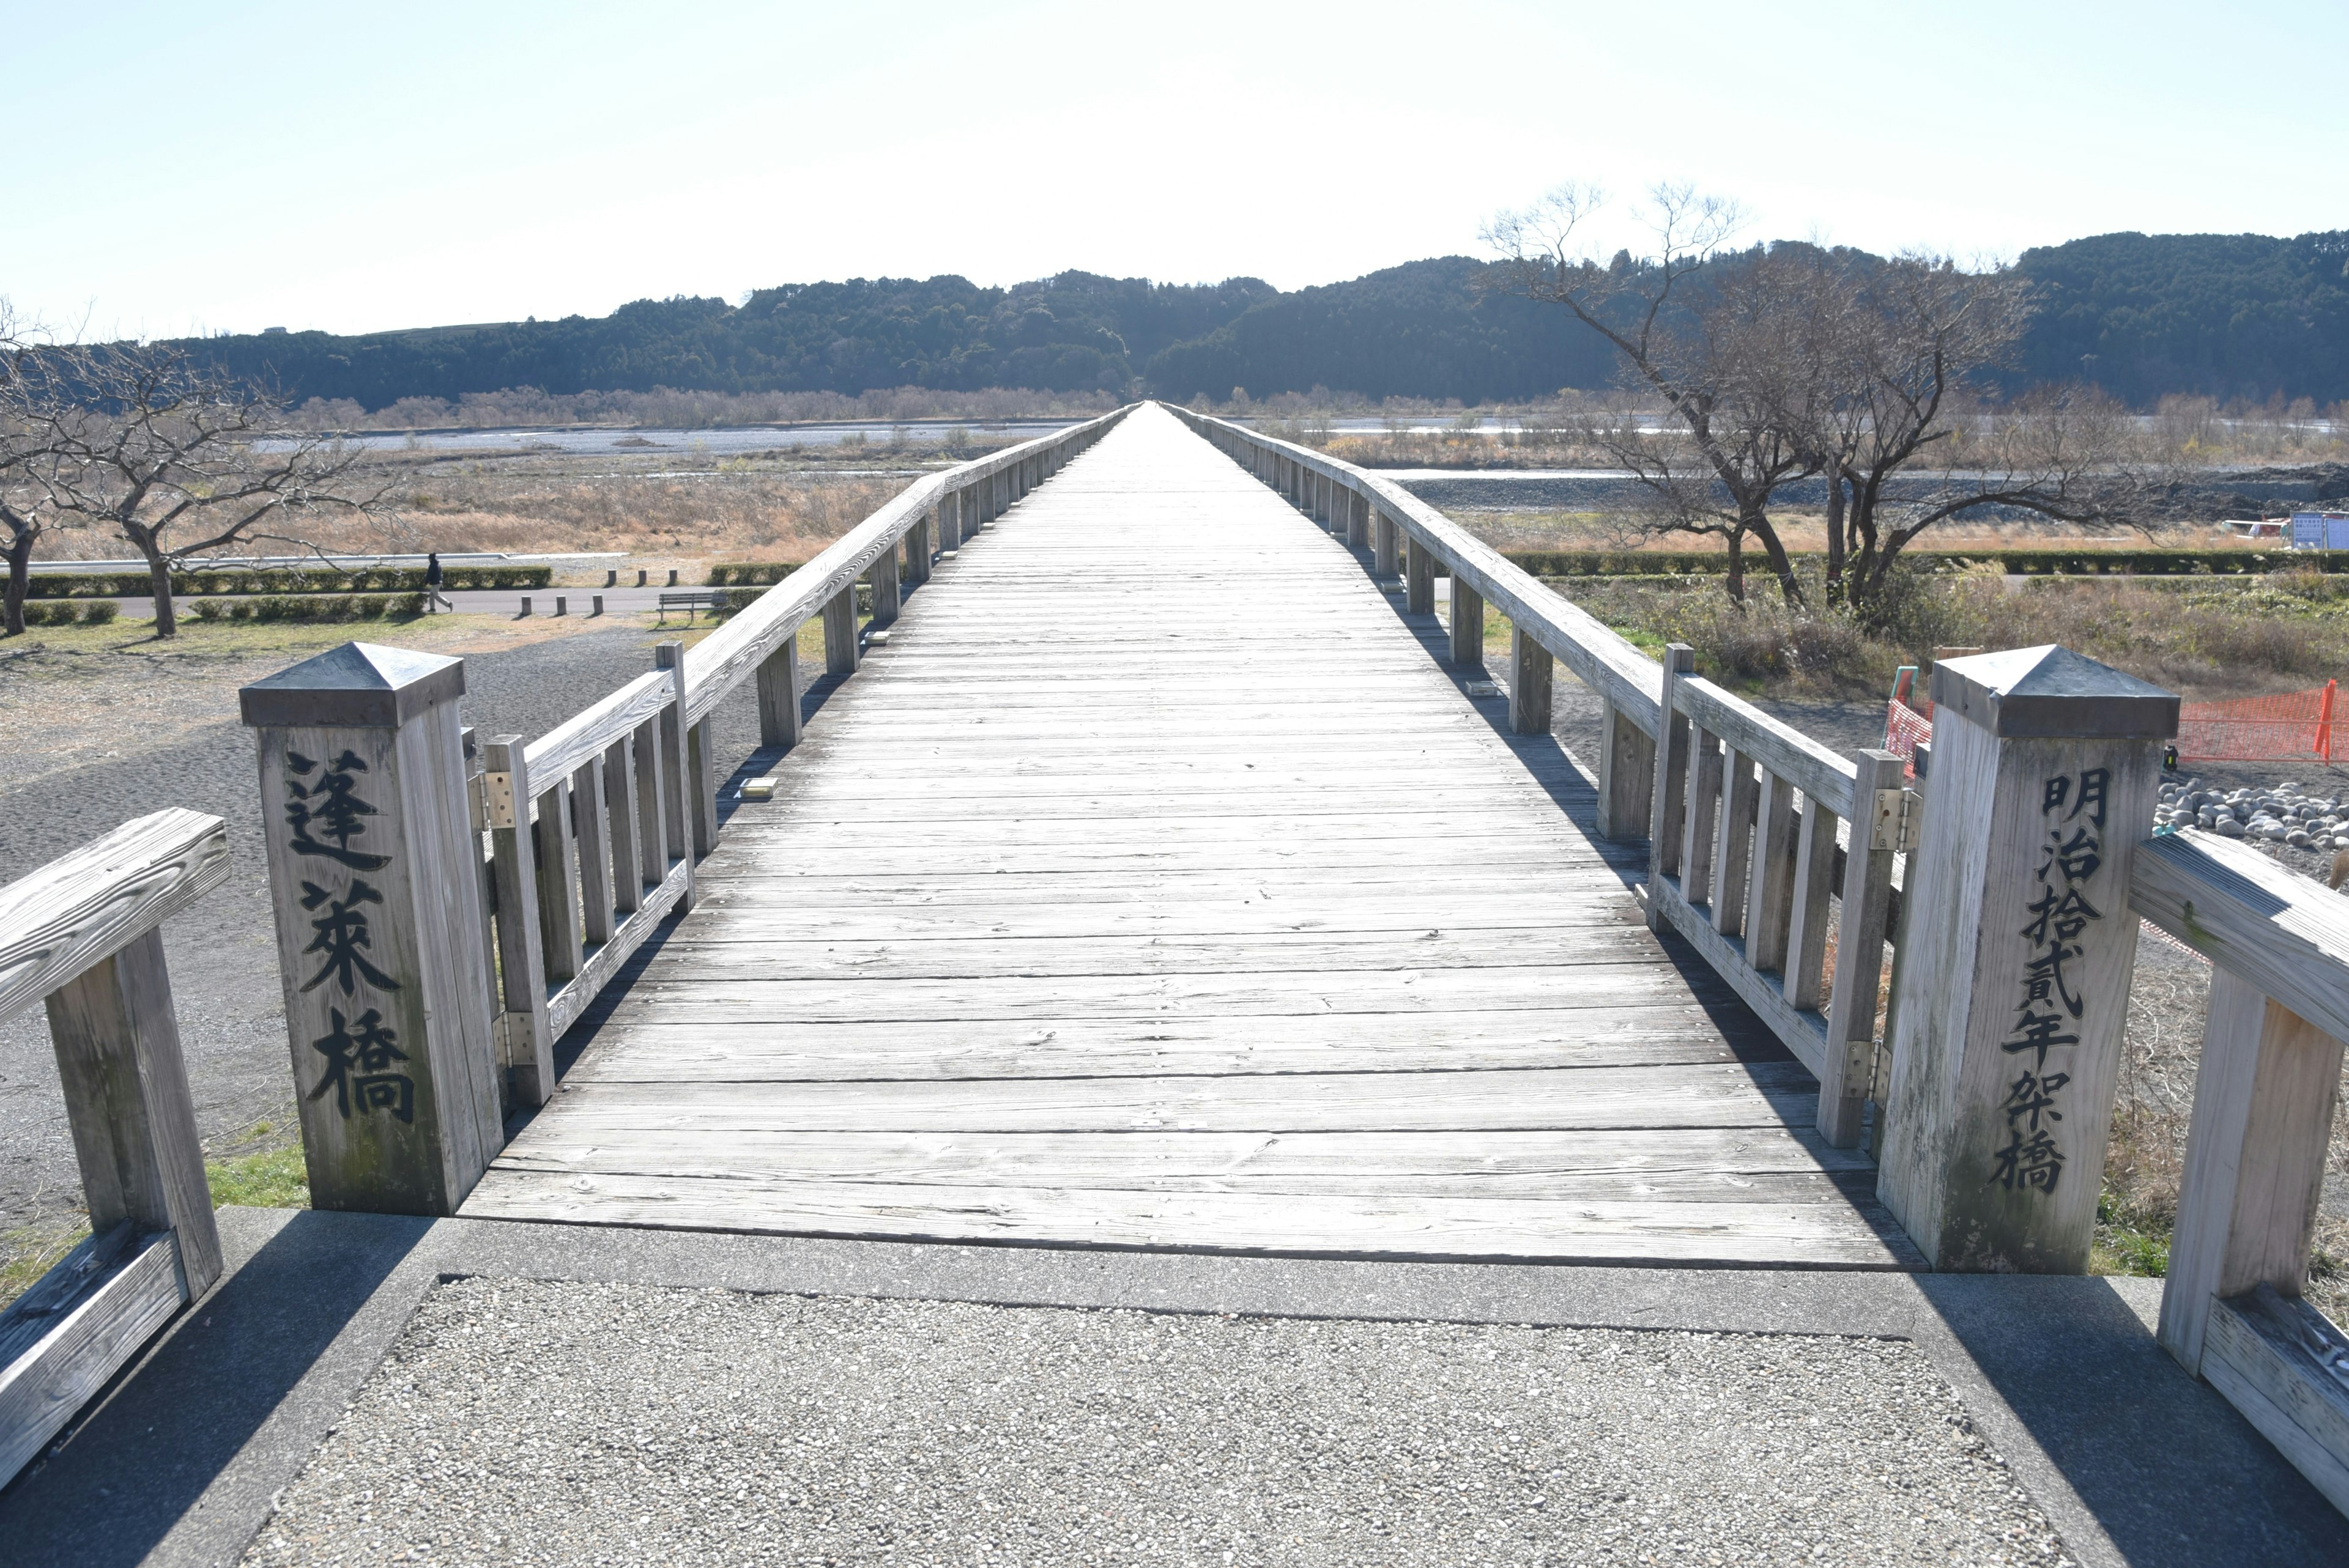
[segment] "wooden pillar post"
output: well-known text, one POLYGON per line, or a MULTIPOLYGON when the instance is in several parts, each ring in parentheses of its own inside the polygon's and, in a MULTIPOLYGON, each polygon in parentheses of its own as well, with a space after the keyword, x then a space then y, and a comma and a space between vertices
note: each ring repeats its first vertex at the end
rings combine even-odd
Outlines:
POLYGON ((1381 511, 1376 516, 1373 573, 1382 577, 1395 574, 1400 571, 1401 531, 1391 517, 1381 511))
POLYGON ((1596 825, 1599 837, 1615 841, 1645 836, 1654 787, 1655 743, 1612 702, 1602 700, 1596 825))
POLYGON ((802 738, 802 721, 799 695, 798 639, 796 633, 784 638, 759 666, 756 679, 762 748, 794 748, 802 738))
POLYGON ((98 1237, 127 1220, 140 1231, 175 1231, 186 1299, 197 1298, 221 1276, 223 1264, 184 1064, 160 932, 157 927, 132 941, 46 997, 47 1016, 92 1233, 98 1237))
POLYGON ((1450 611, 1449 638, 1452 665, 1462 669, 1484 669, 1484 600, 1456 572, 1450 578, 1449 607, 1450 611))
POLYGON ((657 667, 671 671, 678 693, 674 708, 665 711, 662 717, 664 745, 676 745, 680 787, 671 804, 674 842, 690 845, 689 853, 694 860, 705 857, 714 850, 718 831, 717 779, 710 717, 686 727, 680 742, 668 732, 678 726, 686 708, 684 645, 678 641, 656 645, 657 667))
POLYGON ((1423 542, 1413 535, 1406 539, 1406 614, 1422 615, 1433 614, 1433 556, 1423 542))
POLYGON ((502 1111, 492 1039, 492 1002, 480 892, 480 850, 470 822, 458 707, 464 679, 459 659, 351 643, 242 689, 243 718, 257 731, 265 840, 293 1066, 313 1204, 318 1208, 442 1215, 453 1213, 502 1142, 502 1111))
POLYGON ((940 555, 957 551, 961 542, 961 511, 965 492, 954 490, 940 496, 936 513, 937 530, 936 547, 940 555))
POLYGON ((1511 676, 1509 696, 1509 717, 1512 731, 1523 735, 1544 735, 1549 733, 1552 717, 1553 655, 1513 623, 1511 633, 1511 676))
POLYGON ((482 741, 484 790, 491 839, 494 919, 502 995, 495 1038, 510 1105, 542 1106, 554 1091, 554 1077, 545 951, 542 944, 541 881, 536 861, 541 843, 530 820, 531 786, 523 737, 506 734, 482 741))
POLYGON ((894 544, 868 567, 867 574, 873 589, 874 611, 872 620, 875 627, 887 627, 898 618, 902 607, 898 555, 894 544))
MULTIPOLYGON (((1932 788, 1924 799, 1921 840, 1908 863, 1879 1194, 1936 1269, 2080 1274, 2088 1264, 2137 936, 2129 892, 2136 845, 2149 833, 2162 741, 2177 732, 2178 697, 2060 647, 2046 646, 1940 661, 1932 674, 1936 719, 1932 788)), ((1867 822, 1854 820, 1849 851, 1857 859, 1867 822)))
POLYGON ((1347 505, 1347 542, 1351 549, 1361 550, 1370 548, 1369 497, 1349 490, 1344 494, 1347 505))
POLYGON ((822 614, 828 673, 841 677, 855 673, 859 660, 856 585, 853 581, 827 602, 822 614))
POLYGON ((933 554, 932 538, 936 510, 917 520, 909 530, 905 539, 905 579, 908 583, 916 587, 927 582, 931 576, 933 554))
POLYGON ((1680 874, 1691 731, 1687 717, 1676 711, 1676 686, 1693 671, 1693 650, 1690 645, 1668 644, 1663 660, 1660 710, 1661 738, 1656 744, 1651 770, 1652 786, 1649 819, 1651 861, 1646 919, 1651 931, 1662 932, 1666 923, 1660 901, 1652 895, 1657 878, 1680 874))

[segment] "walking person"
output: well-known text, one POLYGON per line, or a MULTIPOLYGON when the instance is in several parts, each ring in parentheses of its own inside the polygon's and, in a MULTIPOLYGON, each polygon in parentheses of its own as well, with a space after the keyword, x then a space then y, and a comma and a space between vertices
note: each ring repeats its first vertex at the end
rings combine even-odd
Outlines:
POLYGON ((444 580, 444 572, 436 552, 429 552, 424 579, 426 591, 425 607, 428 614, 437 610, 453 611, 453 604, 440 592, 444 580))

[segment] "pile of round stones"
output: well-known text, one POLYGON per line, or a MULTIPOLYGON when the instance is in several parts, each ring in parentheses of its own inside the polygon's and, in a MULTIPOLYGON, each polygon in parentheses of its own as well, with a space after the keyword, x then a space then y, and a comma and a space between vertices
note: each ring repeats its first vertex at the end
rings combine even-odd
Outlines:
POLYGON ((2225 793, 2199 789, 2197 779, 2181 783, 2161 785, 2156 816, 2157 825, 2201 828, 2229 838, 2263 840, 2307 849, 2349 849, 2349 820, 2344 820, 2341 799, 2309 797, 2290 782, 2266 789, 2238 789, 2225 793))

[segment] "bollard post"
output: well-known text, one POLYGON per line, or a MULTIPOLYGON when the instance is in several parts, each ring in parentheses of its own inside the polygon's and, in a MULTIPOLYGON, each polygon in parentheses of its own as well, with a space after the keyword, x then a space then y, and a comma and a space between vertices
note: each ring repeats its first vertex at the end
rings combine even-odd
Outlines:
MULTIPOLYGON (((2085 1273, 2095 1225, 2138 934, 2129 897, 2135 848, 2150 831, 2162 741, 2177 733, 2178 697, 2058 646, 2042 646, 1947 660, 1934 667, 1935 773, 1905 879, 1878 1194, 1937 1270, 2032 1273, 2085 1273)), ((1864 820, 1853 821, 1851 853, 1860 851, 1864 820)))
POLYGON ((567 596, 559 595, 555 597, 554 615, 557 617, 567 617, 567 596))
POLYGON ((618 569, 607 569, 606 581, 604 585, 607 590, 617 586, 618 569))
POLYGON ((481 886, 481 852, 467 805, 467 766, 457 717, 463 666, 453 658, 352 642, 242 689, 243 720, 256 730, 266 853, 295 1081, 314 1207, 443 1216, 453 1213, 502 1143, 502 1110, 492 1039, 493 1003, 481 886))
POLYGON ((637 571, 636 586, 640 589, 647 586, 647 578, 648 574, 647 569, 640 569, 637 571))
POLYGON ((529 618, 533 614, 533 600, 531 596, 524 595, 520 597, 520 605, 518 618, 529 618))
POLYGON ((604 596, 600 593, 591 596, 591 618, 602 616, 605 613, 604 596))
POLYGON ((670 568, 667 572, 667 587, 678 587, 678 568, 670 568))

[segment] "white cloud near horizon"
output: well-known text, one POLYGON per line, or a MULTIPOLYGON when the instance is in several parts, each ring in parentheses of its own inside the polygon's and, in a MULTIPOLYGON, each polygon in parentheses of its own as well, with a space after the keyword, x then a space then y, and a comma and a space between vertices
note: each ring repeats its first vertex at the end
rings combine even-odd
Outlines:
POLYGON ((347 331, 605 312, 631 300, 852 276, 955 274, 1000 284, 1070 268, 1187 283, 1249 273, 1293 288, 1434 254, 1476 253, 1480 222, 1567 179, 1596 180, 1626 197, 1669 178, 1737 199, 1753 216, 1746 234, 1990 257, 2112 230, 2288 233, 2349 226, 2349 173, 2322 104, 2273 88, 2291 62, 2344 58, 2349 8, 2294 2, 2240 16, 2174 5, 1686 4, 1665 9, 1529 4, 1105 7, 1068 4, 817 5, 418 5, 356 12, 277 4, 71 8, 8 3, 13 150, 1 167, 0 294, 57 329, 145 336, 283 326, 347 331))

